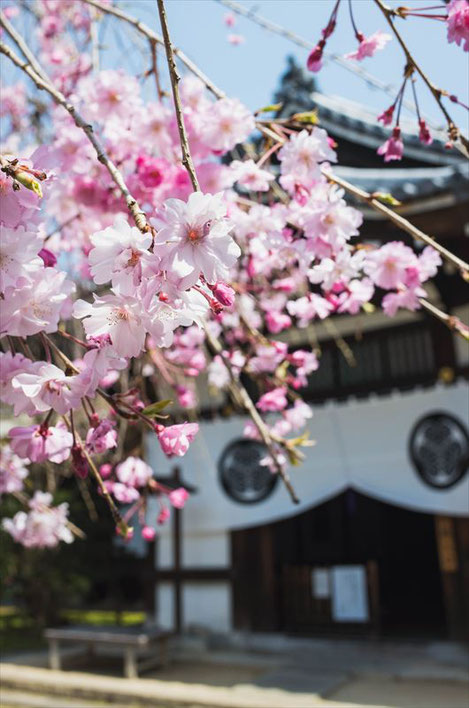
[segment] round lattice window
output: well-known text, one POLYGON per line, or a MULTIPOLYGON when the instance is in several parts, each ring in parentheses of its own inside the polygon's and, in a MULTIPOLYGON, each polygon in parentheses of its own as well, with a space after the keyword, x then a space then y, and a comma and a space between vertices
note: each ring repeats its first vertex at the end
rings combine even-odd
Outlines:
POLYGON ((434 488, 441 489, 450 487, 457 483, 467 472, 469 465, 469 437, 463 425, 455 418, 445 413, 434 413, 420 420, 413 429, 410 440, 410 451, 411 457, 418 473, 425 483, 434 488))
POLYGON ((240 439, 230 443, 221 456, 218 466, 219 475, 222 486, 229 497, 237 502, 250 504, 259 502, 265 499, 271 494, 277 483, 278 476, 272 473, 266 465, 261 464, 268 454, 267 448, 256 440, 240 439))

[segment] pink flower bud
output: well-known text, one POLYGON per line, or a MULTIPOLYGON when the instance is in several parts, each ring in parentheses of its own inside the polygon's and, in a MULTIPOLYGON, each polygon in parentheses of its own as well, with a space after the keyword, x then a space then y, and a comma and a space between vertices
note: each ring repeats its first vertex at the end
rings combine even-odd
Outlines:
POLYGON ((38 256, 43 260, 45 267, 53 267, 57 264, 57 259, 55 255, 49 250, 45 248, 43 248, 38 252, 38 256))
POLYGON ((141 535, 144 540, 150 542, 154 540, 156 535, 155 529, 149 526, 144 526, 141 531, 141 535))
POLYGON ((157 523, 160 525, 164 524, 169 518, 170 516, 170 511, 168 507, 164 506, 162 506, 159 513, 157 517, 157 523))
POLYGON ((229 307, 233 305, 235 301, 235 291, 228 285, 220 281, 215 284, 212 289, 212 293, 219 302, 226 307, 229 307))
POLYGON ((99 471, 101 476, 103 480, 108 479, 111 475, 113 470, 112 465, 108 463, 104 463, 99 467, 99 471))
POLYGON ((176 489, 169 492, 168 497, 173 507, 180 509, 184 507, 185 503, 189 497, 187 490, 182 487, 176 489))

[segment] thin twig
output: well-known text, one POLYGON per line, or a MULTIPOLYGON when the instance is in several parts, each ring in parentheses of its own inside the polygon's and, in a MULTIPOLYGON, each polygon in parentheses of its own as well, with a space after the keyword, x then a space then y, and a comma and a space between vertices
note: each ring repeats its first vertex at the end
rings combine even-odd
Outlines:
POLYGON ((168 66, 173 96, 182 154, 182 163, 188 172, 194 191, 201 191, 195 170, 189 147, 187 133, 185 127, 181 102, 179 92, 179 87, 180 77, 178 73, 174 57, 174 53, 169 33, 165 8, 163 0, 157 0, 159 14, 161 23, 168 66))
POLYGON ((93 126, 86 122, 78 112, 73 104, 41 74, 37 73, 28 61, 24 61, 3 42, 0 45, 0 51, 33 80, 35 84, 40 90, 44 90, 71 115, 77 127, 83 130, 96 152, 98 161, 106 167, 110 175, 125 199, 127 206, 133 217, 136 225, 143 233, 149 229, 146 218, 137 201, 131 194, 121 173, 109 157, 94 134, 93 126))
POLYGON ((328 180, 338 185, 354 196, 370 205, 375 210, 382 214, 402 230, 407 232, 415 239, 421 241, 430 246, 440 253, 441 256, 456 266, 466 280, 469 276, 469 264, 451 252, 428 235, 420 230, 410 222, 385 205, 369 193, 328 171, 323 170, 323 173, 328 180))
MULTIPOLYGON (((262 438, 271 455, 277 470, 292 498, 295 503, 299 502, 288 476, 280 464, 268 429, 255 407, 249 395, 243 385, 238 380, 230 361, 224 354, 221 344, 214 338, 206 326, 205 330, 207 340, 214 351, 221 356, 229 372, 231 381, 243 406, 250 416, 257 427, 262 438)), ((173 95, 179 130, 180 139, 183 156, 183 163, 190 177, 194 191, 200 191, 187 139, 179 96, 178 87, 179 77, 177 73, 167 22, 164 0, 157 0, 158 7, 164 39, 171 82, 173 90, 173 95)))
POLYGON ((161 86, 158 68, 157 53, 157 45, 156 41, 149 40, 150 48, 152 59, 152 70, 151 70, 154 75, 158 98, 161 102, 165 95, 165 94, 161 86))
POLYGON ((298 504, 299 500, 288 475, 278 460, 277 453, 274 448, 273 441, 267 426, 255 407, 248 393, 242 383, 237 378, 230 360, 224 353, 220 342, 212 336, 207 327, 205 327, 206 337, 211 348, 222 358, 223 362, 229 373, 230 379, 234 386, 242 405, 255 424, 263 441, 267 448, 274 462, 276 469, 289 493, 291 498, 294 503, 298 504))
MULTIPOLYGON (((105 5, 97 0, 81 0, 85 3, 98 9, 103 12, 116 17, 134 26, 135 29, 150 40, 160 45, 164 46, 164 39, 139 20, 133 17, 116 6, 105 5)), ((189 70, 201 80, 212 94, 218 98, 225 98, 226 94, 213 83, 179 48, 173 48, 174 53, 189 70)))
MULTIPOLYGON (((244 6, 237 2, 230 0, 215 0, 215 1, 257 25, 270 32, 276 34, 293 43, 309 51, 314 48, 315 43, 302 37, 280 25, 273 22, 262 16, 249 6, 244 6)), ((345 59, 342 55, 324 51, 324 55, 325 59, 330 60, 336 63, 346 70, 356 75, 363 80, 369 85, 379 89, 394 98, 398 89, 394 86, 377 78, 352 61, 345 59)), ((403 104, 409 111, 414 112, 415 108, 411 102, 404 100, 403 104)), ((442 131, 441 127, 429 120, 425 121, 435 130, 442 131)))
POLYGON ((459 139, 463 145, 466 156, 469 156, 469 140, 460 132, 443 104, 441 99, 444 92, 433 84, 417 62, 411 53, 400 33, 394 25, 393 18, 397 16, 396 11, 388 7, 380 0, 373 0, 384 16, 405 54, 408 64, 415 69, 427 86, 437 103, 447 122, 448 126, 449 137, 453 140, 459 139))
POLYGON ((450 329, 456 332, 467 341, 469 341, 469 327, 465 324, 456 316, 444 312, 429 302, 424 298, 419 298, 419 301, 424 310, 441 321, 450 329))
POLYGON ((52 85, 52 81, 45 70, 34 55, 23 38, 9 21, 3 12, 0 10, 0 24, 15 42, 20 50, 35 72, 43 77, 48 83, 52 85))

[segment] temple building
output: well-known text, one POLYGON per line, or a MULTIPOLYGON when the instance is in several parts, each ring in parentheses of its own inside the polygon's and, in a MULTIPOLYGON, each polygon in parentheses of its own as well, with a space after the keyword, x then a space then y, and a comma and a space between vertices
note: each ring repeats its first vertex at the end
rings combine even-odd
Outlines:
MULTIPOLYGON (((289 471, 301 503, 294 505, 281 481, 258 463, 265 452, 259 442, 243 439, 244 415, 227 415, 229 404, 223 395, 210 396, 203 376, 198 383, 203 415, 199 433, 186 456, 177 461, 177 479, 194 490, 189 503, 159 532, 154 551, 154 608, 159 624, 181 629, 201 628, 217 632, 274 632, 310 636, 341 635, 459 638, 469 635, 469 402, 468 398, 469 346, 460 336, 424 312, 401 311, 392 319, 377 309, 371 314, 335 317, 305 329, 289 331, 285 338, 293 347, 321 347, 320 368, 310 376, 305 398, 315 413, 308 427, 316 445, 305 449, 305 462, 289 471)), ((310 105, 317 107, 320 123, 338 143, 339 166, 335 173, 369 191, 389 192, 403 204, 396 211, 467 261, 469 253, 469 176, 466 159, 437 138, 430 148, 420 145, 413 124, 403 123, 405 157, 398 165, 385 166, 375 152, 390 132, 377 124, 374 113, 354 103, 315 92, 308 94, 310 105)), ((468 287, 451 267, 444 264, 429 290, 429 300, 444 310, 469 322, 468 287)), ((420 246, 367 206, 355 204, 363 213, 362 239, 379 242, 401 239, 418 250, 420 246)), ((148 441, 148 460, 160 478, 175 476, 175 462, 163 457, 154 438, 148 441)))

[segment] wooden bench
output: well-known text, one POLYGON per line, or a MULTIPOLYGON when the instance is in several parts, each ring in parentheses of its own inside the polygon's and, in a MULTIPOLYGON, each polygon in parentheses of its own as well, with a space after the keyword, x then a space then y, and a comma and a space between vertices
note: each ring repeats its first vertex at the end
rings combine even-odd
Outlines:
POLYGON ((156 665, 165 665, 168 659, 167 646, 170 633, 159 628, 140 626, 135 627, 83 626, 72 626, 61 628, 50 628, 45 630, 44 635, 48 642, 49 648, 49 668, 55 670, 61 670, 61 662, 60 647, 61 643, 86 645, 87 654, 92 654, 97 646, 111 648, 122 652, 124 660, 124 674, 126 678, 134 678, 138 677, 139 672, 156 665), (146 656, 141 659, 142 653, 146 656))

